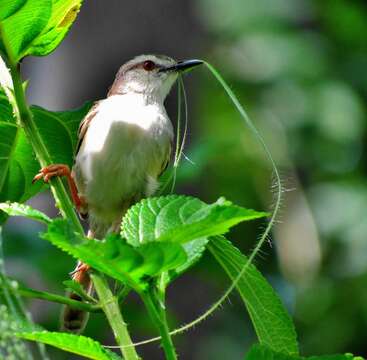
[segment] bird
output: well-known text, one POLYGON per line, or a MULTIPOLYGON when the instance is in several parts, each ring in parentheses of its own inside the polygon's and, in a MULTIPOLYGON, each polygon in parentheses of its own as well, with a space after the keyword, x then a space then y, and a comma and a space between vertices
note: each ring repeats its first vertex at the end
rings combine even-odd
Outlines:
MULTIPOLYGON (((164 102, 180 73, 203 63, 203 61, 194 59, 182 61, 177 61, 165 55, 140 55, 127 62, 120 67, 105 99, 96 101, 80 124, 78 132, 78 143, 72 171, 66 164, 52 164, 41 169, 39 173, 34 177, 34 181, 42 179, 47 183, 53 176, 63 176, 67 178, 71 196, 78 212, 84 217, 88 217, 89 228, 87 236, 90 238, 103 239, 108 233, 119 232, 122 218, 128 209, 143 198, 152 196, 159 186, 159 178, 169 164, 174 136, 173 126, 165 109, 164 102)), ((62 317, 62 329, 69 332, 80 333, 86 325, 88 314, 65 306, 62 317)), ((89 266, 79 261, 72 274, 72 279, 78 282, 90 293, 92 289, 91 279, 88 274, 89 266)), ((70 293, 70 299, 82 300, 78 294, 70 293)))

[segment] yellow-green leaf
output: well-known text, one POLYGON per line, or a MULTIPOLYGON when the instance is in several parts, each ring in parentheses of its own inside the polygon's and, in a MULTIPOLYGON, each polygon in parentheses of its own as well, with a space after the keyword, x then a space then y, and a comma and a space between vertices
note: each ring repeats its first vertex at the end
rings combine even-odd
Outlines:
POLYGON ((2 0, 0 7, 0 47, 10 60, 14 63, 18 62, 22 58, 27 55, 45 56, 54 50, 65 37, 76 18, 82 4, 82 0, 18 0, 12 1, 6 0, 2 0))

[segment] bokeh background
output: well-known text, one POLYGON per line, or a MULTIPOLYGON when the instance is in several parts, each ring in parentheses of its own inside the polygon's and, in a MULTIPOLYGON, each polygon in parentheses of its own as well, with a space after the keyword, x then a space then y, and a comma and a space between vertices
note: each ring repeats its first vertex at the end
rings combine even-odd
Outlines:
MULTIPOLYGON (((143 53, 163 53, 179 59, 204 58, 217 67, 239 97, 267 142, 280 169, 285 189, 281 212, 271 240, 256 260, 256 264, 277 290, 294 319, 303 355, 348 352, 367 356, 367 220, 366 144, 367 52, 367 3, 362 0, 196 0, 176 1, 86 0, 76 22, 67 38, 53 54, 45 58, 29 58, 23 62, 23 75, 30 80, 28 95, 31 102, 53 110, 63 110, 80 106, 84 101, 104 98, 119 66, 133 56, 143 53)), ((238 204, 259 210, 271 209, 274 195, 271 168, 259 145, 243 124, 230 102, 209 72, 204 67, 193 72, 185 79, 189 101, 189 142, 185 152, 192 162, 184 160, 179 170, 177 192, 195 195, 210 203, 222 195, 238 204)), ((31 221, 10 220, 4 230, 4 248, 8 273, 30 287, 62 293, 62 282, 74 265, 74 260, 37 237, 40 227, 31 221)), ((245 352, 256 339, 251 324, 239 298, 234 293, 227 303, 204 323, 187 333, 176 337, 175 342, 182 359, 242 359, 245 352)), ((171 286, 169 293, 170 324, 174 327, 194 319, 221 295, 230 282, 207 254, 203 260, 171 286)), ((156 335, 155 331, 138 299, 132 295, 123 309, 135 341, 156 335)), ((237 227, 231 234, 232 241, 248 255, 265 226, 260 221, 237 227)), ((57 330, 60 307, 40 301, 27 302, 36 322, 50 330, 57 330)), ((105 344, 114 344, 102 315, 93 315, 85 332, 105 344)), ((46 191, 31 201, 32 205, 57 216, 52 199, 46 191)), ((138 348, 144 359, 162 359, 158 344, 138 348)), ((174 91, 167 102, 172 121, 176 120, 176 97, 174 91)), ((78 359, 50 348, 51 359, 78 359)))

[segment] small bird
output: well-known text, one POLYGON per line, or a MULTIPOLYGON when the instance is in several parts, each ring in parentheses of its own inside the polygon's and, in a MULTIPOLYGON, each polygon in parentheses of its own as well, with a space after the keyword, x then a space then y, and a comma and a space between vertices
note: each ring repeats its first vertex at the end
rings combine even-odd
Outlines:
MULTIPOLYGON (((179 73, 203 63, 201 60, 176 61, 169 57, 161 55, 140 55, 121 66, 106 98, 95 103, 80 125, 78 134, 79 138, 74 165, 71 171, 65 164, 54 164, 41 169, 34 179, 35 181, 43 178, 46 182, 54 176, 66 176, 72 197, 77 209, 82 216, 88 216, 89 224, 88 237, 102 239, 108 232, 119 232, 122 218, 130 206, 145 197, 152 196, 159 186, 158 179, 166 168, 170 160, 172 143, 174 137, 173 128, 164 106, 164 101, 176 80, 179 73)), ((66 307, 63 314, 63 329, 79 333, 85 326, 88 317, 81 311, 66 307)), ((91 291, 92 287, 87 265, 80 262, 72 273, 73 279, 81 284, 87 291, 91 291)), ((69 297, 81 301, 79 296, 73 293, 69 297)))

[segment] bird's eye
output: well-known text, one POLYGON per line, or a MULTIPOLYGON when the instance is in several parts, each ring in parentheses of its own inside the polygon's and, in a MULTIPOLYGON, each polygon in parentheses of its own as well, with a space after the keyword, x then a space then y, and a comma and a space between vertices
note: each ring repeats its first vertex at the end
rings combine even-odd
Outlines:
POLYGON ((152 61, 150 60, 148 60, 143 63, 143 68, 147 71, 152 71, 156 66, 156 64, 152 61))

